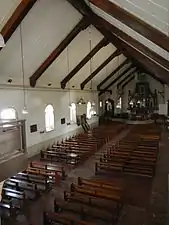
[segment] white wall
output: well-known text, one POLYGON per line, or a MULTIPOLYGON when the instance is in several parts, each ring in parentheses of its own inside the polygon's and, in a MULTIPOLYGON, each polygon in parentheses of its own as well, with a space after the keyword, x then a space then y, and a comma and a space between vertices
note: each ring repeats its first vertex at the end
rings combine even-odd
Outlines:
MULTIPOLYGON (((96 111, 97 109, 97 96, 96 92, 78 91, 71 91, 70 93, 67 91, 44 89, 31 89, 27 90, 27 94, 26 97, 29 114, 25 115, 22 114, 23 102, 23 93, 22 89, 10 88, 4 87, 7 89, 3 89, 1 86, 0 91, 0 111, 8 107, 14 107, 18 113, 19 119, 26 119, 26 130, 27 146, 29 151, 34 146, 40 143, 51 142, 48 140, 52 140, 59 136, 63 135, 76 130, 79 127, 75 124, 67 126, 67 124, 61 125, 61 118, 65 118, 68 123, 70 121, 69 104, 73 102, 77 102, 82 96, 85 101, 96 101, 96 111), (45 116, 44 111, 47 104, 52 104, 54 108, 55 122, 55 130, 47 133, 40 134, 40 131, 45 131, 45 116), (30 125, 32 125, 37 123, 38 131, 34 133, 30 133, 30 125)), ((91 121, 92 123, 97 122, 97 117, 91 121)), ((32 150, 36 152, 35 148, 32 150)), ((30 153, 31 155, 34 153, 30 153)))

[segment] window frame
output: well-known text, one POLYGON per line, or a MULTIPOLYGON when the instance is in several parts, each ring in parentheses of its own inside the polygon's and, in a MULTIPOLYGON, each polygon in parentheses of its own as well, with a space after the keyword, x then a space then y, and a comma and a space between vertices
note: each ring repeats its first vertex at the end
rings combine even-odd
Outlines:
POLYGON ((92 117, 91 112, 92 108, 92 104, 89 100, 87 103, 87 110, 86 117, 89 121, 92 117), (88 105, 90 102, 90 109, 88 109, 88 105), (87 115, 90 114, 89 116, 87 115))
POLYGON ((77 115, 76 112, 76 105, 73 101, 73 103, 71 103, 70 110, 70 120, 71 124, 75 124, 77 122, 76 119, 76 115, 77 115), (73 116, 73 111, 74 110, 75 110, 75 115, 74 114, 73 116), (73 107, 71 106, 74 106, 74 108, 73 110, 73 107), (75 119, 74 117, 73 119, 74 115, 75 117, 75 119))
POLYGON ((55 127, 55 121, 54 108, 52 104, 47 104, 45 108, 45 131, 48 132, 54 131, 55 127), (52 107, 50 111, 50 109, 46 109, 51 106, 52 107), (52 113, 50 116, 49 113, 50 113, 52 112, 52 113), (48 119, 47 117, 48 115, 48 119))

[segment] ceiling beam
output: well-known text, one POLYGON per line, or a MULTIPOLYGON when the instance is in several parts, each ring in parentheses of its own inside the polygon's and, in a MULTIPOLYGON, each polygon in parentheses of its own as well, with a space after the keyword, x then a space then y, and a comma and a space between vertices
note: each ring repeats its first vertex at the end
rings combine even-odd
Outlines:
POLYGON ((126 59, 123 63, 118 66, 111 74, 110 72, 110 75, 105 78, 97 87, 97 90, 100 90, 100 87, 111 78, 121 69, 127 64, 128 64, 130 60, 128 59, 126 59))
POLYGON ((132 58, 133 58, 141 62, 141 63, 148 71, 152 73, 157 77, 164 80, 166 82, 164 83, 169 83, 169 71, 153 59, 149 57, 145 54, 134 47, 132 46, 124 40, 119 37, 118 36, 118 35, 111 32, 112 28, 112 24, 106 21, 102 18, 94 14, 88 6, 83 0, 80 1, 76 0, 68 0, 77 10, 84 15, 86 15, 88 18, 92 23, 103 35, 107 37, 110 42, 118 48, 125 49, 127 46, 127 51, 122 53, 127 57, 132 58), (133 55, 133 53, 137 53, 133 55))
POLYGON ((155 76, 153 75, 155 74, 149 73, 147 74, 149 75, 154 79, 163 85, 164 85, 164 82, 159 78, 155 76))
POLYGON ((46 70, 57 58, 71 42, 82 30, 86 29, 89 25, 89 23, 86 17, 83 17, 79 22, 66 37, 47 58, 40 66, 35 72, 29 79, 30 79, 30 83, 31 87, 35 87, 37 81, 46 70))
MULTIPOLYGON (((2 35, 4 39, 5 43, 7 43, 7 42, 15 31, 30 10, 37 1, 38 0, 22 0, 18 6, 15 10, 11 17, 10 17, 0 32, 2 35)), ((2 49, 1 47, 0 50, 2 49)))
MULTIPOLYGON (((119 38, 126 42, 134 48, 135 48, 153 60, 158 63, 162 66, 169 70, 169 61, 164 58, 153 51, 146 46, 141 43, 124 32, 118 28, 104 20, 100 20, 101 24, 109 29, 115 35, 119 38)), ((99 16, 98 18, 100 18, 99 16)))
POLYGON ((146 38, 153 42, 157 45, 169 52, 169 37, 150 25, 144 21, 135 16, 122 8, 115 4, 109 0, 89 0, 90 2, 100 9, 107 13, 113 17, 126 25, 146 38))
POLYGON ((135 76, 133 76, 123 84, 122 88, 123 90, 125 86, 129 84, 133 79, 134 81, 135 76))
POLYGON ((141 66, 143 65, 139 62, 135 60, 134 59, 133 64, 134 64, 142 71, 153 78, 154 79, 163 85, 166 83, 163 81, 163 80, 156 76, 151 72, 147 70, 144 66, 145 65, 141 66))
POLYGON ((80 84, 82 90, 84 89, 85 85, 97 75, 106 65, 114 59, 121 54, 121 51, 119 50, 117 50, 107 58, 101 65, 86 78, 81 84, 81 86, 80 84))
POLYGON ((118 48, 122 47, 127 51, 122 53, 126 55, 126 57, 137 59, 136 60, 141 62, 149 72, 153 73, 155 76, 161 78, 166 81, 164 82, 167 83, 169 82, 169 71, 165 68, 160 65, 159 64, 148 57, 143 53, 139 51, 128 43, 121 39, 117 36, 109 31, 110 30, 111 30, 108 22, 99 17, 96 16, 97 20, 96 18, 95 24, 96 22, 96 27, 103 33, 107 36, 108 40, 111 40, 114 45, 118 48), (105 25, 107 24, 108 26, 105 25))
POLYGON ((84 65, 95 55, 98 51, 109 43, 106 38, 103 38, 91 51, 90 53, 89 51, 89 55, 88 53, 84 59, 83 57, 83 61, 82 59, 79 64, 61 81, 61 87, 63 90, 66 86, 66 85, 84 65))
POLYGON ((140 69, 136 68, 123 79, 117 84, 117 89, 128 79, 131 75, 139 70, 140 69))
POLYGON ((102 90, 100 95, 106 91, 113 85, 122 77, 127 73, 130 71, 130 72, 130 73, 134 73, 133 72, 134 65, 131 65, 127 68, 118 76, 108 85, 102 90), (131 71, 129 70, 133 70, 131 71))

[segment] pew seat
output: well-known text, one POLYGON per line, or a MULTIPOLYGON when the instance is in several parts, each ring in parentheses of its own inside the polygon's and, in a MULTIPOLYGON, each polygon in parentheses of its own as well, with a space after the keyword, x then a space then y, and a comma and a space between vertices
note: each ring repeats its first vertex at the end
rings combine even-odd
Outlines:
POLYGON ((72 216, 59 213, 47 212, 49 213, 44 213, 43 218, 43 225, 47 225, 52 224, 49 222, 54 222, 59 224, 70 225, 95 225, 92 223, 88 222, 76 219, 76 218, 72 216))

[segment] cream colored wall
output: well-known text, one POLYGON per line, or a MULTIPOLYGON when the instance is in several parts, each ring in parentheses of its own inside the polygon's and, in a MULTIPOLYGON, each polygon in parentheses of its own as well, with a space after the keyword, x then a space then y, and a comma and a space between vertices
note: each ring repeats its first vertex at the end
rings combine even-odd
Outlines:
MULTIPOLYGON (((14 107, 17 111, 19 119, 26 119, 26 136, 28 151, 31 156, 36 153, 38 146, 42 147, 42 145, 46 143, 49 144, 51 140, 53 140, 66 135, 75 131, 79 128, 76 124, 69 125, 65 124, 61 125, 61 118, 66 118, 66 123, 70 121, 70 111, 69 104, 73 102, 77 102, 82 96, 86 102, 91 101, 96 103, 96 110, 98 114, 98 106, 97 93, 89 91, 71 91, 71 92, 53 89, 29 89, 26 93, 26 101, 28 108, 29 113, 26 115, 22 115, 23 101, 23 92, 21 89, 7 88, 6 86, 4 90, 1 86, 0 91, 0 111, 6 108, 10 107, 14 107), (55 127, 54 131, 49 132, 45 132, 45 113, 44 111, 47 104, 52 104, 54 108, 55 123, 55 127), (34 133, 30 133, 30 125, 37 124, 38 131, 34 133)), ((92 120, 88 123, 97 123, 97 116, 92 120)), ((1 144, 0 148, 5 148, 1 144)))

